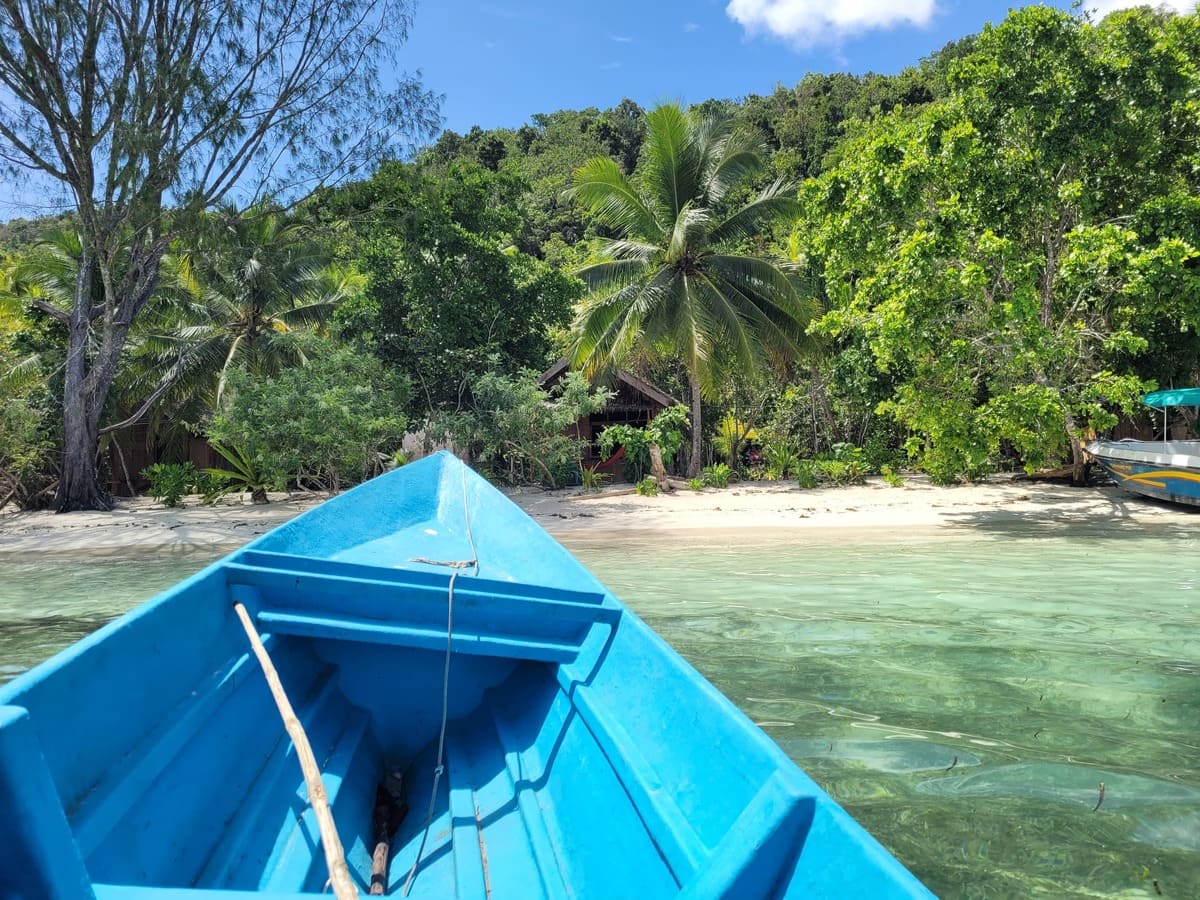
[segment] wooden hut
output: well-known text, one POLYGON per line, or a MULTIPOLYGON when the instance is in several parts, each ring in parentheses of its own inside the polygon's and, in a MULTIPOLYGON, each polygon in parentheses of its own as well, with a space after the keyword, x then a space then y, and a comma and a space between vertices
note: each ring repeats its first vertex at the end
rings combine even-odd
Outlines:
MULTIPOLYGON (((569 433, 584 441, 582 464, 587 467, 597 466, 598 470, 620 476, 620 461, 618 456, 606 461, 601 460, 597 444, 600 433, 611 425, 627 424, 636 427, 644 427, 662 410, 680 402, 648 382, 625 370, 619 370, 610 388, 615 393, 602 411, 580 419, 569 429, 569 433)), ((555 385, 568 372, 568 361, 563 357, 539 377, 539 384, 547 389, 555 385)))

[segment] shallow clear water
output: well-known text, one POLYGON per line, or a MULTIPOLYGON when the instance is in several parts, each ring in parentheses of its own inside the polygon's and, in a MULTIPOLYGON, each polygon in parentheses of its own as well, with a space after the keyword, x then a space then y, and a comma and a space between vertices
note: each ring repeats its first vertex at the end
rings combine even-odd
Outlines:
MULTIPOLYGON (((1046 531, 1033 522, 999 530, 920 533, 881 540, 869 533, 776 536, 749 532, 717 535, 572 537, 566 543, 585 563, 752 718, 932 889, 945 897, 1148 896, 1200 897, 1200 518, 1195 527, 1125 531, 1077 527, 1046 531)), ((121 561, 0 563, 0 682, 206 563, 209 558, 174 556, 121 561)))
POLYGON ((577 539, 569 545, 598 575, 741 708, 935 892, 947 897, 1155 896, 1154 880, 1166 897, 1200 895, 1200 521, 1195 528, 1125 533, 1082 528, 1045 534, 1025 525, 1009 531, 965 532, 874 541, 866 535, 758 539, 748 547, 737 534, 617 546, 577 539))

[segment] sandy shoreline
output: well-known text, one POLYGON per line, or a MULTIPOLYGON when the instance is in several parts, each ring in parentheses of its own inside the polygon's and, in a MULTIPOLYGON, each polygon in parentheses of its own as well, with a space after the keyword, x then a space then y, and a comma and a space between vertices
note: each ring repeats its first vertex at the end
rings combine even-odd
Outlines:
MULTIPOLYGON (((697 531, 802 530, 809 539, 824 533, 848 535, 844 529, 868 529, 881 538, 923 531, 1027 527, 1050 529, 1076 524, 1124 522, 1151 525, 1200 524, 1200 513, 1133 497, 1111 486, 1082 488, 999 477, 977 485, 938 487, 921 478, 908 478, 904 487, 890 487, 877 478, 862 486, 803 490, 790 483, 745 482, 722 490, 682 491, 649 498, 610 490, 596 495, 573 490, 549 492, 530 487, 509 492, 511 497, 548 531, 568 541, 643 532, 685 537, 697 531)), ((112 512, 56 515, 46 512, 0 514, 0 557, 66 556, 81 553, 131 556, 144 551, 187 552, 231 550, 323 501, 324 495, 280 495, 264 507, 230 499, 215 507, 198 506, 193 498, 182 508, 169 509, 148 498, 123 499, 112 512)))

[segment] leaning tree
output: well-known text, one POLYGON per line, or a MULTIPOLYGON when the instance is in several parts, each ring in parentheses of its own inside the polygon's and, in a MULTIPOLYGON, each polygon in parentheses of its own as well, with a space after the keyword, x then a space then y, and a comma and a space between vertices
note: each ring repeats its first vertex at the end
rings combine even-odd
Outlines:
POLYGON ((158 285, 161 261, 171 242, 194 215, 228 197, 294 196, 353 172, 416 135, 431 133, 437 122, 436 101, 413 76, 395 74, 395 54, 412 24, 413 0, 278 0, 269 4, 240 0, 4 0, 0 5, 0 160, 10 177, 31 177, 29 189, 58 186, 76 209, 81 248, 72 303, 42 308, 67 326, 62 473, 55 505, 61 510, 106 508, 108 500, 97 478, 97 441, 106 402, 132 326, 158 285))

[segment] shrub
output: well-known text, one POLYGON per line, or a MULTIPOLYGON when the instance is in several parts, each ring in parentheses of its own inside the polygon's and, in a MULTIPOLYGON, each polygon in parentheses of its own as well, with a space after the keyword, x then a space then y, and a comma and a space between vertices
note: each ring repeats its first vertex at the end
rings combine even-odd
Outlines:
POLYGON ((799 487, 803 489, 815 489, 818 485, 819 479, 816 467, 816 462, 813 460, 800 460, 797 464, 794 473, 799 487))
POLYGON ((25 397, 7 397, 0 392, 0 510, 11 500, 22 508, 29 509, 43 504, 49 497, 48 489, 53 483, 55 441, 51 438, 53 417, 46 407, 38 405, 34 399, 25 397))
POLYGON ((586 491, 597 492, 601 490, 611 477, 608 473, 599 472, 597 464, 592 466, 581 468, 581 474, 582 486, 586 491))
POLYGON ((272 489, 282 489, 284 480, 268 466, 242 448, 227 448, 213 441, 212 447, 226 462, 229 468, 208 468, 203 472, 210 479, 208 488, 205 494, 205 502, 210 503, 227 493, 250 493, 252 502, 256 504, 264 504, 270 501, 267 492, 272 489))
POLYGON ((536 371, 524 370, 516 375, 485 374, 472 387, 473 409, 468 412, 452 414, 445 418, 445 425, 460 445, 469 446, 479 459, 488 464, 494 477, 511 484, 541 483, 553 488, 581 477, 582 440, 564 433, 581 418, 602 409, 612 395, 608 390, 591 390, 586 379, 578 372, 569 372, 550 392, 540 387, 536 371))
POLYGON ((628 425, 613 425, 601 432, 598 443, 601 454, 606 459, 611 457, 620 446, 626 449, 622 473, 627 480, 637 482, 650 470, 651 465, 649 449, 650 444, 657 444, 661 450, 664 467, 670 467, 683 442, 683 433, 688 421, 688 412, 685 406, 675 405, 659 412, 646 428, 638 428, 628 425))
POLYGON ((768 470, 773 472, 777 475, 773 480, 784 478, 789 474, 793 473, 800 461, 799 456, 794 448, 789 443, 779 440, 769 442, 763 446, 763 454, 764 462, 768 470))
POLYGON ((198 473, 191 461, 183 463, 155 463, 142 470, 141 474, 149 481, 150 493, 153 498, 161 501, 168 507, 176 507, 183 496, 189 493, 196 482, 198 473))
POLYGON ((293 478, 335 491, 378 474, 400 446, 407 424, 400 412, 408 393, 408 384, 372 357, 346 350, 335 350, 308 363, 265 378, 241 372, 230 373, 229 386, 232 400, 228 407, 218 412, 207 432, 211 440, 236 451, 251 468, 252 481, 274 485, 293 478))
POLYGON ((732 471, 729 465, 721 463, 706 467, 701 470, 701 476, 703 483, 707 486, 718 488, 724 488, 728 485, 732 476, 732 471))
POLYGON ((691 490, 698 492, 702 490, 705 486, 703 479, 698 477, 688 479, 688 485, 691 490))
POLYGON ((881 467, 881 474, 885 483, 893 487, 903 487, 905 483, 905 479, 901 476, 889 465, 885 465, 881 467))
POLYGON ((635 488, 635 492, 641 496, 653 497, 659 495, 659 488, 657 480, 652 476, 647 476, 638 482, 635 488))

